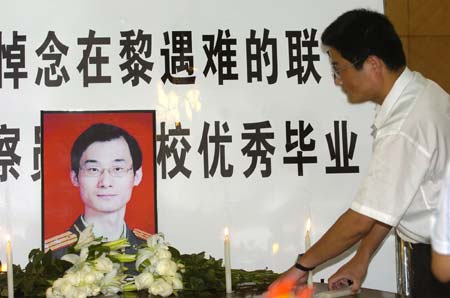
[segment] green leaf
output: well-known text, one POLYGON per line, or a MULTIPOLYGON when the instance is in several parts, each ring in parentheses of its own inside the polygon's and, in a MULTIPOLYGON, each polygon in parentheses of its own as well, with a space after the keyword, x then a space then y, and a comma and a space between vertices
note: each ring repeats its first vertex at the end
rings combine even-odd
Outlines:
MULTIPOLYGON (((29 254, 29 262, 22 271, 21 266, 13 265, 14 275, 15 276, 14 280, 15 296, 20 297, 22 296, 27 297, 44 297, 46 289, 51 285, 51 281, 62 276, 67 269, 72 265, 64 261, 52 258, 51 251, 44 253, 38 249, 33 249, 29 254)), ((6 294, 7 282, 6 275, 1 274, 0 277, 0 296, 6 294)))
POLYGON ((206 289, 206 285, 203 279, 194 276, 189 279, 189 288, 193 290, 200 291, 202 291, 206 289))
MULTIPOLYGON (((175 253, 172 254, 176 260, 185 265, 185 272, 183 276, 184 292, 194 292, 198 294, 208 292, 223 292, 225 289, 225 272, 222 259, 216 259, 212 257, 205 258, 205 252, 194 254, 185 254, 179 255, 175 253)), ((247 283, 246 289, 251 288, 257 290, 265 289, 280 275, 268 270, 261 270, 249 271, 234 269, 232 269, 232 280, 235 288, 240 285, 238 284, 247 283), (251 286, 247 285, 251 282, 251 286)))
POLYGON ((175 260, 178 260, 179 259, 181 254, 180 253, 176 248, 169 246, 169 250, 172 256, 175 260))

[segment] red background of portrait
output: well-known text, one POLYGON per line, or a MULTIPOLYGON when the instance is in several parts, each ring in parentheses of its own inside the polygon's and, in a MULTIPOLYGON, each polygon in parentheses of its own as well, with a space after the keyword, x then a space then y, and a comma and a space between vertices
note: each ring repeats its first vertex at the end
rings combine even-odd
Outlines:
POLYGON ((130 229, 138 228, 150 233, 156 233, 156 210, 155 141, 155 115, 153 111, 83 112, 43 112, 41 119, 43 160, 42 166, 43 170, 42 184, 43 188, 43 238, 46 239, 67 231, 79 215, 83 213, 83 207, 78 188, 72 185, 70 178, 70 153, 73 142, 86 128, 95 123, 106 123, 115 125, 124 129, 130 134, 135 137, 141 148, 143 156, 143 178, 140 184, 134 187, 131 200, 127 205, 125 220, 130 229))

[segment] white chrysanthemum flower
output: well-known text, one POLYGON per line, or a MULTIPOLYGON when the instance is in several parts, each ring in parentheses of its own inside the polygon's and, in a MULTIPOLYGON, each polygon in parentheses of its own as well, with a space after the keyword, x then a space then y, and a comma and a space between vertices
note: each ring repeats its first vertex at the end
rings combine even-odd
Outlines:
POLYGON ((177 273, 176 274, 175 276, 170 276, 165 278, 166 281, 171 284, 173 289, 175 290, 179 290, 183 289, 182 279, 181 274, 177 273))
POLYGON ((152 274, 148 272, 144 272, 136 276, 135 277, 135 284, 138 290, 151 288, 150 287, 154 280, 153 274, 152 274))
POLYGON ((156 254, 159 259, 170 259, 172 256, 169 250, 167 249, 158 249, 157 253, 156 254))
POLYGON ((97 275, 93 272, 88 272, 90 273, 85 274, 83 280, 84 283, 89 284, 93 284, 98 281, 97 277, 99 276, 97 275))
POLYGON ((63 278, 61 285, 62 286, 59 286, 60 293, 65 297, 71 297, 75 291, 75 287, 69 282, 69 280, 63 278))
POLYGON ((77 286, 82 282, 82 276, 80 272, 69 272, 67 273, 66 273, 63 280, 66 281, 72 285, 77 286))
POLYGON ((160 259, 156 266, 156 271, 159 275, 164 276, 175 276, 175 275, 177 271, 178 267, 176 263, 169 259, 162 259, 161 261, 160 259))
POLYGON ((100 257, 93 261, 95 270, 102 271, 100 272, 106 273, 111 271, 113 267, 113 263, 109 258, 104 255, 106 254, 102 254, 100 257))
POLYGON ((169 296, 173 293, 173 289, 172 286, 163 279, 159 278, 160 279, 156 279, 151 285, 149 289, 149 293, 153 295, 159 295, 163 297, 165 297, 169 296))

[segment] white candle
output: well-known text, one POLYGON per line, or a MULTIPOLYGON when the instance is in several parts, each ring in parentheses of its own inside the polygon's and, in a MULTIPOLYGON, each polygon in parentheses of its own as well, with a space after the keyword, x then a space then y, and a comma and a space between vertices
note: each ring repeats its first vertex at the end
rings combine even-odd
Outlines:
POLYGON ((230 250, 230 242, 229 231, 227 227, 224 230, 224 257, 225 275, 226 289, 226 293, 232 293, 232 288, 231 271, 230 250))
POLYGON ((13 298, 14 296, 14 288, 13 283, 14 285, 13 278, 13 259, 11 246, 11 242, 8 238, 6 249, 7 269, 7 280, 8 294, 8 298, 13 298))
MULTIPOLYGON (((311 246, 310 232, 311 228, 311 221, 309 217, 306 224, 305 247, 305 253, 311 246)), ((309 271, 308 274, 307 284, 308 288, 313 288, 313 282, 312 275, 312 271, 309 271)))

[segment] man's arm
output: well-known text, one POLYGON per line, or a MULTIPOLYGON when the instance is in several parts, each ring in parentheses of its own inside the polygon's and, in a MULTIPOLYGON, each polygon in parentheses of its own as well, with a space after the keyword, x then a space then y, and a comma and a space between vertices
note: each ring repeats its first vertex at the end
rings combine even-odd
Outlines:
POLYGON ((301 260, 301 265, 308 267, 315 267, 332 258, 336 257, 364 237, 365 237, 375 224, 376 220, 352 210, 353 209, 348 209, 323 236, 320 240, 311 247, 304 255, 301 260))
MULTIPOLYGON (((314 267, 338 255, 350 247, 365 236, 372 228, 376 222, 375 220, 352 210, 348 209, 333 225, 318 242, 311 247, 301 258, 300 263, 305 267, 314 267)), ((306 273, 294 267, 292 267, 280 277, 269 287, 269 292, 283 284, 293 284, 304 283, 306 279, 306 273)))
POLYGON ((362 240, 354 257, 349 262, 344 265, 333 275, 328 279, 328 285, 330 289, 336 289, 344 286, 348 286, 348 280, 353 281, 352 290, 357 291, 360 287, 365 276, 372 256, 391 229, 393 227, 377 221, 369 232, 362 240))
POLYGON ((444 282, 449 282, 450 280, 450 255, 443 255, 438 253, 433 250, 432 253, 432 271, 433 273, 439 281, 444 282))

